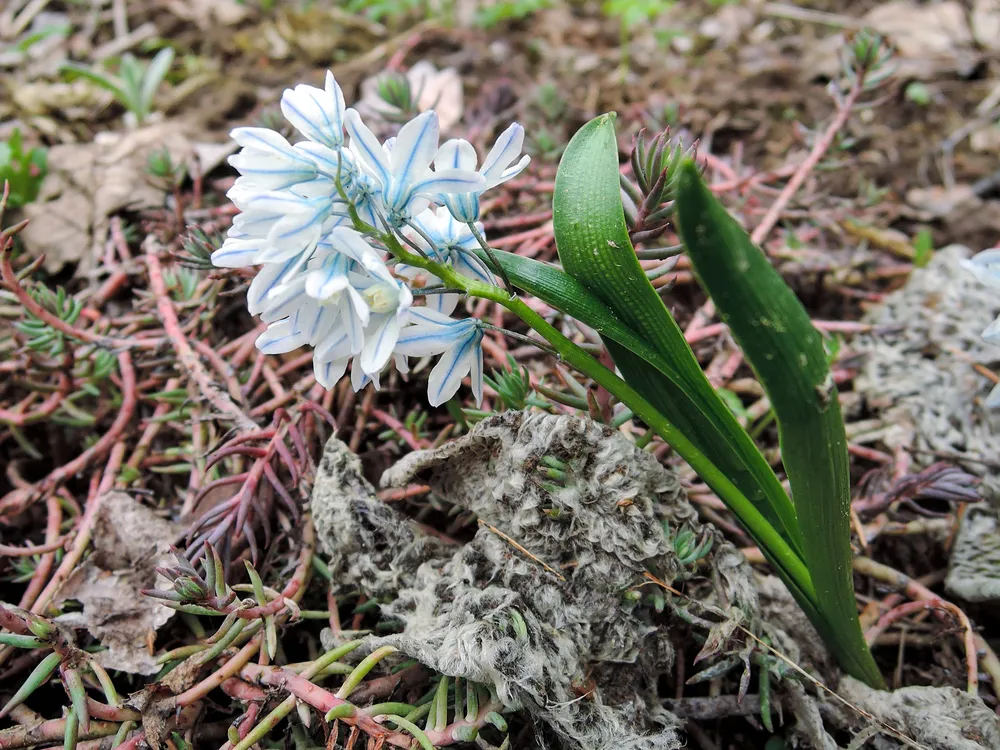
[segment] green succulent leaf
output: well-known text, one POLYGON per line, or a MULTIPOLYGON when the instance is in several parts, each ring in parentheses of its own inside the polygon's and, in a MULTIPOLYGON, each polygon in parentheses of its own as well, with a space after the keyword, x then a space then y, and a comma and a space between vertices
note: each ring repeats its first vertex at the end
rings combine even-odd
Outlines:
POLYGON ((850 485, 846 433, 824 343, 794 292, 705 185, 694 162, 688 158, 680 167, 675 201, 680 232, 698 280, 711 297, 767 393, 777 421, 784 468, 789 479, 798 525, 804 544, 804 557, 816 590, 821 629, 846 672, 875 686, 883 682, 862 635, 854 596, 850 542, 850 485))
POLYGON ((625 380, 641 393, 736 485, 795 551, 801 553, 801 541, 792 504, 758 449, 705 376, 684 335, 642 269, 630 242, 621 201, 617 143, 614 128, 614 114, 597 117, 579 130, 566 149, 557 173, 553 207, 554 232, 563 269, 578 281, 625 326, 657 353, 657 360, 669 361, 675 377, 669 377, 652 362, 648 354, 609 335, 604 337, 609 350, 625 380))

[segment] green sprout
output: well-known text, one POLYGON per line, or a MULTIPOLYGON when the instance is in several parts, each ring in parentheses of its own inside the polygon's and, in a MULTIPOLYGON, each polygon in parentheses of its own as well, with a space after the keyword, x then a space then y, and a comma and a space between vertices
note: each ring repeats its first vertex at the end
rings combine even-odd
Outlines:
POLYGON ((142 62, 129 53, 124 54, 120 59, 117 75, 110 72, 98 71, 82 64, 70 62, 62 66, 63 71, 87 80, 112 93, 120 104, 128 110, 140 125, 146 122, 153 111, 154 98, 174 59, 174 52, 172 48, 166 47, 159 51, 149 63, 142 62))
POLYGON ((47 173, 47 150, 40 147, 35 147, 25 150, 22 135, 20 129, 15 128, 6 142, 0 143, 0 186, 5 182, 9 184, 8 207, 17 208, 32 202, 37 198, 41 183, 47 173))

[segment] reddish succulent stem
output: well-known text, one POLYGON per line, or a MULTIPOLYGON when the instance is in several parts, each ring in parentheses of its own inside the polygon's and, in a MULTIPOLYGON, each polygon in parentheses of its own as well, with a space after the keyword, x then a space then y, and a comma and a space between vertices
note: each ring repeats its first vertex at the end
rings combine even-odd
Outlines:
POLYGON ((163 277, 163 271, 154 246, 150 246, 145 256, 149 274, 150 288, 156 300, 157 309, 167 335, 185 371, 197 385, 200 392, 220 415, 232 421, 241 432, 250 432, 258 430, 259 426, 235 404, 231 397, 211 377, 189 342, 180 325, 175 308, 163 277))
POLYGON ((37 484, 26 488, 15 490, 0 499, 0 516, 17 514, 22 511, 35 500, 51 492, 62 483, 82 471, 93 461, 99 457, 105 455, 120 438, 134 415, 138 398, 137 394, 135 373, 130 353, 124 350, 117 356, 122 379, 122 404, 115 420, 106 433, 90 448, 81 453, 77 458, 55 470, 37 484))

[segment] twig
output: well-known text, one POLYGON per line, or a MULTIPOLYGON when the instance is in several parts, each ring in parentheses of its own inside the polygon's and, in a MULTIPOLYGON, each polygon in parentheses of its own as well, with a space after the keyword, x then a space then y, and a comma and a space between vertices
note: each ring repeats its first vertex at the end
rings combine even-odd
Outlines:
POLYGON ((122 405, 114 422, 105 434, 91 447, 83 452, 75 459, 52 472, 38 484, 10 492, 0 500, 0 516, 16 514, 23 511, 30 503, 52 491, 61 484, 84 469, 96 458, 105 454, 120 438, 134 415, 138 398, 135 373, 130 353, 124 350, 117 356, 122 378, 122 405))
POLYGON ((156 300, 157 311, 164 324, 164 328, 178 356, 180 363, 196 384, 200 392, 219 414, 229 419, 243 432, 250 432, 258 430, 259 426, 235 404, 225 389, 213 380, 197 355, 181 329, 174 306, 164 281, 162 267, 156 253, 156 244, 147 241, 146 261, 149 272, 150 288, 156 300))

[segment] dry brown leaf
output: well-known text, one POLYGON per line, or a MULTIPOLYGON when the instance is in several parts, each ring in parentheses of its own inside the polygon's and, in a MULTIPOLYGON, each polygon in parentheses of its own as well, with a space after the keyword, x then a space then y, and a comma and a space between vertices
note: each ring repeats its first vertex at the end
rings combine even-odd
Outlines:
POLYGON ((111 216, 124 209, 135 211, 164 205, 164 186, 153 182, 146 171, 150 154, 167 149, 174 164, 188 163, 198 157, 201 173, 208 173, 231 151, 224 148, 212 149, 213 144, 199 144, 191 140, 192 127, 182 122, 170 121, 127 132, 99 133, 92 143, 58 145, 51 148, 48 156, 49 172, 42 184, 37 201, 24 207, 24 217, 32 220, 20 236, 30 255, 46 255, 45 267, 49 272, 56 273, 67 263, 80 262, 79 272, 85 273, 94 267, 102 254, 111 216))
MULTIPOLYGON (((896 51, 896 73, 903 78, 926 80, 945 74, 970 75, 983 57, 975 47, 965 8, 962 3, 950 1, 928 4, 918 3, 911 0, 895 0, 878 4, 862 19, 864 24, 886 36, 896 51)), ((838 54, 844 42, 838 34, 823 40, 807 52, 803 68, 810 78, 820 76, 833 77, 838 75, 840 66, 838 54)))
MULTIPOLYGON (((461 78, 455 68, 446 68, 439 71, 430 61, 422 60, 411 67, 406 76, 412 91, 417 98, 417 108, 421 111, 433 108, 437 112, 442 131, 447 131, 460 122, 464 109, 463 89, 461 78)), ((398 116, 402 114, 400 110, 386 103, 378 94, 378 86, 383 74, 366 79, 361 85, 361 98, 356 108, 364 115, 387 116, 398 116)))
MULTIPOLYGON (((72 627, 86 629, 107 648, 94 656, 105 668, 141 674, 153 674, 160 669, 149 649, 156 631, 174 615, 174 610, 138 593, 143 589, 157 587, 156 566, 171 565, 175 562, 169 546, 182 533, 182 527, 163 519, 125 493, 113 492, 103 497, 93 534, 94 552, 70 577, 58 591, 54 604, 74 600, 82 603, 83 611, 67 613, 58 621, 72 627)), ((159 587, 165 587, 161 577, 159 587)))
POLYGON ((1000 0, 974 0, 971 14, 970 23, 976 42, 984 48, 994 51, 1000 51, 1000 0))
POLYGON ((204 30, 233 25, 240 23, 250 15, 251 10, 247 3, 234 0, 168 0, 166 4, 167 9, 175 15, 185 20, 193 21, 199 28, 204 30))

